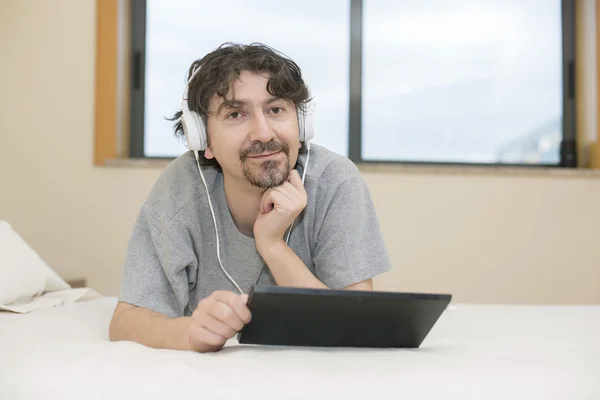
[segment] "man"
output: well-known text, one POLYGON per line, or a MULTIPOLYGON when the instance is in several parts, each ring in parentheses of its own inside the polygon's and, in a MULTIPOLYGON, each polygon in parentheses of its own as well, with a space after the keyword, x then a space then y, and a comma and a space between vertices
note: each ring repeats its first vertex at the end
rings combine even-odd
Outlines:
MULTIPOLYGON (((307 127, 299 122, 310 102, 309 91, 296 64, 273 49, 261 44, 241 45, 227 43, 194 63, 190 68, 184 106, 201 117, 207 133, 207 145, 202 151, 185 153, 169 164, 141 208, 128 247, 119 301, 110 326, 110 340, 131 340, 152 347, 210 352, 218 350, 251 320, 246 294, 253 285, 273 285, 318 288, 372 290, 372 277, 390 269, 388 256, 368 189, 355 165, 347 159, 316 145, 301 141, 307 127)), ((184 127, 179 111, 174 117, 176 134, 189 139, 189 119, 184 127)))

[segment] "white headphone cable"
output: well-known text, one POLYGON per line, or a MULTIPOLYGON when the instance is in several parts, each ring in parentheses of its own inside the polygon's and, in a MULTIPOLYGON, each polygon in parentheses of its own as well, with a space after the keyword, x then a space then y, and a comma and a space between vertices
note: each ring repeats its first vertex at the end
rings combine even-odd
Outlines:
POLYGON ((193 151, 196 158, 196 162, 200 175, 205 187, 209 204, 210 211, 213 219, 216 237, 217 252, 217 256, 219 264, 221 268, 227 277, 236 288, 240 294, 245 294, 242 290, 232 277, 228 273, 223 266, 220 256, 219 238, 217 225, 215 216, 214 211, 210 197, 208 188, 200 166, 199 157, 198 151, 193 151))
MULTIPOLYGON (((220 256, 220 244, 217 225, 215 216, 208 188, 200 166, 199 156, 198 151, 194 151, 197 166, 206 191, 210 209, 213 220, 215 231, 216 236, 217 256, 218 261, 221 268, 224 273, 230 281, 236 288, 240 294, 244 294, 243 290, 239 286, 226 270, 223 265, 220 256)), ((306 174, 308 164, 310 156, 310 147, 308 144, 306 162, 304 168, 302 178, 302 184, 304 185, 306 174)), ((294 225, 295 219, 289 228, 286 240, 286 244, 288 244, 292 229, 294 225)))
MULTIPOLYGON (((305 165, 303 170, 302 179, 302 183, 304 187, 304 185, 306 174, 307 169, 310 156, 310 145, 308 141, 307 144, 307 155, 305 165)), ((288 244, 292 229, 294 225, 295 222, 295 218, 288 231, 288 232, 286 240, 286 244, 288 244)))

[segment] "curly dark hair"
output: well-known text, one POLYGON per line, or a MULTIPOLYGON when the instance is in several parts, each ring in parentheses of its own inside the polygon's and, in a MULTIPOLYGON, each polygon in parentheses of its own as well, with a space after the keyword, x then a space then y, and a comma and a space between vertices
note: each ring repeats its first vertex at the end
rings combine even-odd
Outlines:
MULTIPOLYGON (((194 61, 189 68, 186 83, 197 68, 201 68, 188 85, 188 105, 190 110, 200 114, 205 123, 209 112, 209 101, 215 94, 224 98, 226 97, 234 80, 238 78, 242 71, 249 71, 259 73, 266 73, 270 76, 267 85, 267 90, 270 94, 280 98, 292 101, 297 109, 302 112, 306 112, 305 105, 311 100, 309 90, 303 79, 301 70, 297 64, 282 53, 262 43, 241 44, 226 42, 200 59, 194 61)), ((174 129, 175 136, 184 140, 184 132, 180 119, 183 112, 179 111, 172 117, 167 119, 175 122, 174 129)), ((203 151, 199 151, 200 165, 220 167, 216 159, 205 159, 203 151)), ((306 151, 303 143, 300 152, 306 151)))

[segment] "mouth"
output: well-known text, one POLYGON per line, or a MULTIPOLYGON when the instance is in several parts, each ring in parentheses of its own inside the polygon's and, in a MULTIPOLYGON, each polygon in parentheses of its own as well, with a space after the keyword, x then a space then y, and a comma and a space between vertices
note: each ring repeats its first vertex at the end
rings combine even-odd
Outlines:
POLYGON ((264 159, 272 157, 282 152, 281 151, 281 150, 279 151, 268 153, 258 155, 248 156, 248 158, 253 159, 264 159))

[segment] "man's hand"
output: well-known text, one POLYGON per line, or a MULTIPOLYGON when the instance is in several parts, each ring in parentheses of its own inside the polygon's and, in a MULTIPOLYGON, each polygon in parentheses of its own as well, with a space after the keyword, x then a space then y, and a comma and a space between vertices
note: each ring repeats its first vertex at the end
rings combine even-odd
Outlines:
POLYGON ((191 317, 188 329, 188 340, 190 345, 193 350, 201 352, 216 351, 222 348, 227 340, 237 334, 251 319, 251 314, 246 304, 247 300, 247 295, 238 295, 235 293, 227 291, 215 291, 208 297, 201 300, 191 317))
POLYGON ((306 206, 307 202, 307 194, 302 183, 300 176, 296 170, 292 170, 286 182, 279 186, 268 189, 263 195, 261 200, 259 213, 253 228, 254 235, 258 252, 282 241, 283 236, 295 219, 306 206))

